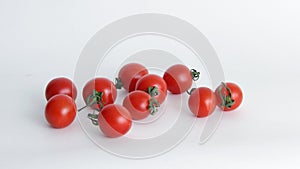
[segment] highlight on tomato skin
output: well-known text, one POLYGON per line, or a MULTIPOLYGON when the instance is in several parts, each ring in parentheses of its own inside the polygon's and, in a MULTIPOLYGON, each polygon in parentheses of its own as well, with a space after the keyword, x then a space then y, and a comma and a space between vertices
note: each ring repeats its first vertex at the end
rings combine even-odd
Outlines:
POLYGON ((54 128, 64 128, 70 125, 74 120, 75 119, 77 110, 76 105, 73 99, 67 95, 62 94, 58 94, 50 98, 45 108, 45 118, 50 125, 51 126, 54 128))
POLYGON ((74 83, 69 79, 65 77, 58 77, 53 79, 49 82, 48 83, 45 90, 45 96, 47 101, 52 97, 58 94, 63 94, 67 95, 71 97, 75 100, 77 96, 77 89, 74 83))
POLYGON ((105 136, 110 138, 114 138, 122 136, 126 134, 130 129, 132 125, 132 118, 129 111, 123 106, 121 105, 115 104, 112 104, 105 106, 100 112, 98 116, 98 124, 100 129, 105 136))
POLYGON ((199 87, 192 91, 188 100, 188 105, 190 110, 196 117, 201 118, 206 117, 213 113, 216 107, 216 97, 213 91, 210 89, 206 87, 199 87))
POLYGON ((121 89, 123 87, 126 91, 130 92, 135 90, 135 87, 138 80, 149 73, 146 67, 141 64, 137 63, 128 63, 121 68, 118 74, 118 78, 116 78, 116 84, 115 84, 117 89, 121 89))
POLYGON ((243 98, 243 93, 241 89, 236 83, 231 82, 227 82, 225 83, 223 82, 216 88, 215 93, 217 101, 217 105, 221 110, 226 111, 231 111, 236 109, 241 105, 243 98))

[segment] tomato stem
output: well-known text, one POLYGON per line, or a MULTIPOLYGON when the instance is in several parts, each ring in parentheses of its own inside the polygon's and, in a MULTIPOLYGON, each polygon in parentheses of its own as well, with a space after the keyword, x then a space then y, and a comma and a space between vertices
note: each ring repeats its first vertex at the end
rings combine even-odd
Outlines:
POLYGON ((93 113, 89 113, 87 117, 91 120, 94 125, 98 125, 98 114, 93 113))
POLYGON ((153 115, 158 111, 158 107, 160 107, 160 103, 154 98, 153 97, 149 100, 149 104, 148 109, 150 110, 150 114, 153 115))
POLYGON ((221 106, 223 107, 225 106, 227 108, 231 108, 235 103, 235 102, 232 98, 232 93, 230 88, 223 82, 221 83, 224 88, 225 86, 226 91, 227 89, 228 94, 226 96, 226 93, 223 93, 222 95, 222 87, 219 87, 219 90, 218 88, 217 92, 222 101, 221 106))
POLYGON ((117 89, 121 89, 123 86, 123 84, 120 78, 115 78, 115 86, 117 89))
POLYGON ((151 96, 150 101, 149 99, 149 104, 148 109, 150 110, 150 114, 153 115, 158 111, 158 107, 160 107, 160 103, 154 98, 155 96, 159 95, 159 91, 157 87, 153 86, 154 87, 149 86, 148 89, 147 93, 151 96))
POLYGON ((147 93, 152 97, 156 97, 155 96, 159 95, 159 91, 157 87, 153 86, 154 87, 150 86, 149 85, 147 93))
POLYGON ((192 88, 189 92, 188 90, 186 91, 188 95, 189 95, 193 94, 191 93, 195 91, 193 90, 196 90, 196 88, 192 88))
POLYGON ((88 105, 86 105, 77 110, 79 112, 88 107, 88 105))
POLYGON ((79 112, 88 107, 90 107, 96 104, 98 104, 101 110, 104 106, 102 100, 103 102, 103 92, 99 92, 95 90, 93 90, 92 94, 89 95, 86 100, 86 105, 81 108, 77 110, 79 112))
POLYGON ((196 70, 194 69, 192 69, 190 70, 193 81, 197 81, 200 77, 200 72, 199 72, 196 70))

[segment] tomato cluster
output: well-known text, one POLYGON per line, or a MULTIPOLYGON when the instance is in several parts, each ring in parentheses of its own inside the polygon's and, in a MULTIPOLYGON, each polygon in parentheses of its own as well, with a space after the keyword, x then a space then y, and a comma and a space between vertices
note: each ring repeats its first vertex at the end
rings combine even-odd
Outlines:
POLYGON ((194 69, 191 70, 184 65, 180 64, 173 65, 167 69, 162 77, 155 74, 150 74, 146 67, 138 63, 129 63, 121 68, 115 83, 106 78, 100 77, 96 77, 88 81, 85 85, 82 91, 82 97, 87 105, 77 110, 75 101, 77 94, 77 90, 73 82, 66 78, 57 78, 50 81, 46 87, 45 95, 48 102, 45 108, 45 118, 52 127, 57 128, 63 128, 71 124, 76 117, 76 113, 88 107, 97 111, 98 113, 89 113, 88 117, 94 125, 98 125, 103 134, 108 137, 115 138, 126 134, 130 129, 134 120, 141 120, 146 118, 150 115, 154 115, 158 110, 161 104, 163 104, 169 92, 173 94, 182 94, 186 92, 190 95, 188 101, 188 105, 190 110, 195 116, 200 118, 208 116, 215 111, 216 106, 225 111, 235 110, 241 104, 243 97, 241 89, 235 83, 222 83, 213 91, 207 87, 202 87, 190 89, 193 81, 198 80, 201 74, 194 69), (117 95, 117 89, 123 88, 128 92, 121 105, 115 103, 117 95))

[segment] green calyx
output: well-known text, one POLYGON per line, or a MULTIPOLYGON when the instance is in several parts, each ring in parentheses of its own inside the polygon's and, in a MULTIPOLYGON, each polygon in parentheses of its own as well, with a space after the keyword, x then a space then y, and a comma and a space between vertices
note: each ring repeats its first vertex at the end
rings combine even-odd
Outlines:
POLYGON ((115 86, 117 89, 121 89, 123 86, 123 84, 120 78, 115 78, 115 86))
POLYGON ((103 102, 103 92, 99 92, 95 90, 93 90, 92 94, 91 94, 87 97, 86 102, 87 106, 93 106, 94 104, 98 104, 101 110, 104 107, 103 102))
POLYGON ((159 91, 157 87, 150 87, 152 86, 148 87, 147 93, 152 97, 159 95, 159 91))
MULTIPOLYGON (((86 105, 83 107, 79 109, 78 108, 78 112, 79 112, 86 108, 86 107, 90 107, 96 104, 98 104, 100 108, 100 110, 98 109, 95 110, 99 111, 104 107, 103 102, 103 92, 99 92, 95 90, 94 91, 93 89, 92 94, 90 94, 86 99, 86 105)), ((92 121, 92 124, 97 125, 98 125, 98 114, 93 113, 89 113, 87 117, 92 121)))
POLYGON ((158 111, 158 107, 160 107, 160 103, 154 98, 155 96, 159 95, 159 91, 157 87, 148 87, 148 91, 147 92, 151 97, 149 101, 149 104, 148 109, 150 110, 150 114, 153 115, 158 111))
POLYGON ((220 97, 222 101, 221 107, 222 105, 222 107, 231 108, 235 103, 235 102, 232 98, 231 94, 232 94, 231 90, 223 81, 222 83, 222 87, 219 87, 217 91, 217 92, 220 97), (223 93, 221 92, 223 88, 223 87, 227 90, 228 94, 226 96, 226 93, 221 94, 223 93))
POLYGON ((193 81, 197 81, 200 77, 200 72, 199 72, 196 70, 194 69, 192 69, 190 70, 193 81))
POLYGON ((193 90, 196 90, 196 88, 192 88, 192 90, 191 88, 189 92, 188 90, 186 91, 188 95, 189 95, 193 94, 191 93, 195 91, 193 90))
POLYGON ((149 104, 148 109, 150 110, 150 114, 153 115, 158 111, 158 107, 160 107, 160 103, 154 98, 153 97, 149 100, 149 104))
POLYGON ((102 109, 104 105, 103 106, 102 100, 103 92, 98 92, 95 90, 93 90, 92 94, 87 97, 86 101, 86 105, 77 110, 79 112, 88 107, 90 107, 94 105, 94 104, 98 104, 100 108, 101 109, 102 109))
POLYGON ((98 125, 98 114, 90 113, 89 113, 87 117, 92 121, 92 124, 97 125, 98 125))

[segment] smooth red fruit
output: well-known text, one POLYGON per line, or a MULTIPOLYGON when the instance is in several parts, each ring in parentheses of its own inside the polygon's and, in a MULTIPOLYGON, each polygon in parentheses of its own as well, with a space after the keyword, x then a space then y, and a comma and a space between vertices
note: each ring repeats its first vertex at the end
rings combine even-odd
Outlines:
MULTIPOLYGON (((84 100, 87 105, 89 104, 87 101, 88 97, 93 94, 93 92, 95 89, 98 93, 102 92, 102 98, 101 102, 102 106, 105 106, 109 104, 113 104, 117 96, 117 91, 115 86, 113 82, 108 79, 99 77, 97 78, 91 79, 91 80, 87 82, 83 89, 82 95, 83 95, 84 100)), ((103 108, 98 104, 94 104, 90 107, 101 110, 99 109, 103 108)))
POLYGON ((167 85, 167 88, 171 93, 176 94, 180 94, 187 91, 190 87, 191 89, 193 78, 192 80, 192 75, 189 69, 185 66, 181 64, 177 64, 168 68, 164 74, 163 78, 165 81, 167 85))
POLYGON ((142 65, 138 63, 130 63, 125 65, 119 70, 118 77, 121 81, 124 89, 128 91, 129 92, 134 91, 135 89, 136 84, 139 79, 145 75, 148 74, 148 70, 142 65))
POLYGON ((221 84, 215 91, 217 102, 218 107, 225 111, 230 111, 235 109, 239 107, 242 102, 243 98, 243 94, 241 89, 237 84, 229 82, 227 82, 227 83, 221 84), (227 86, 225 88, 224 84, 227 86))
POLYGON ((77 96, 77 90, 74 84, 70 79, 64 77, 61 77, 53 79, 47 84, 46 88, 45 93, 45 95, 47 100, 48 100, 53 96, 59 94, 63 94, 67 95, 71 97, 75 100, 77 96))
POLYGON ((190 109, 192 113, 198 117, 205 117, 209 115, 215 110, 216 104, 216 98, 214 92, 210 89, 206 87, 201 87, 199 88, 198 88, 193 91, 192 92, 189 98, 188 103, 190 109))
POLYGON ((159 94, 153 97, 161 104, 163 103, 167 95, 167 86, 165 81, 164 80, 164 79, 157 75, 153 74, 149 74, 144 76, 140 79, 139 79, 136 85, 136 90, 141 90, 147 92, 148 92, 149 87, 156 87, 158 90, 159 94))
POLYGON ((149 104, 151 97, 148 93, 141 91, 133 91, 126 96, 123 101, 123 106, 129 111, 131 115, 134 120, 140 120, 145 118, 150 114, 149 105, 149 104))
POLYGON ((153 97, 161 104, 163 103, 166 98, 167 94, 167 85, 164 79, 157 75, 153 74, 149 74, 144 76, 139 80, 137 81, 135 89, 137 90, 141 90, 147 92, 148 92, 149 87, 156 87, 158 90, 159 94, 153 97))
POLYGON ((120 105, 115 104, 111 104, 106 106, 105 106, 100 112, 98 116, 98 124, 100 129, 103 133, 106 136, 112 138, 119 137, 125 134, 130 130, 132 123, 132 119, 130 114, 128 110, 124 107, 120 105))
POLYGON ((52 127, 57 128, 63 128, 71 124, 75 118, 76 116, 76 105, 73 99, 67 95, 62 94, 58 94, 50 98, 45 108, 45 117, 47 121, 52 127))

